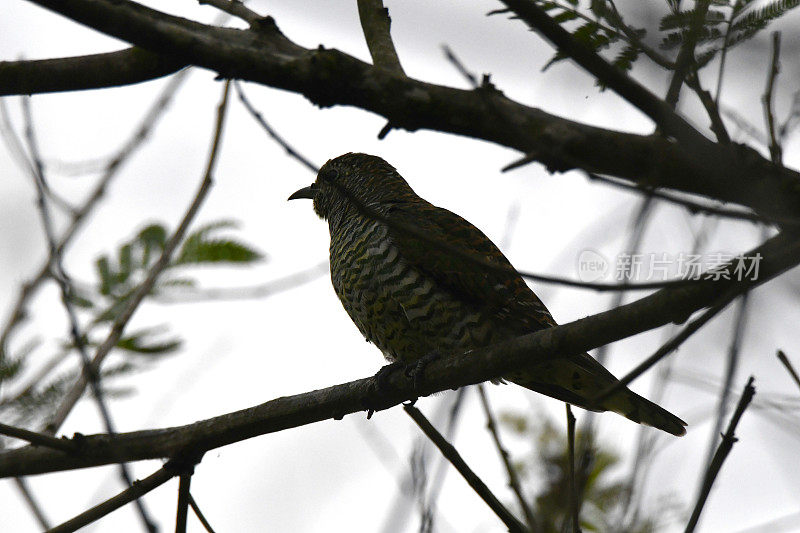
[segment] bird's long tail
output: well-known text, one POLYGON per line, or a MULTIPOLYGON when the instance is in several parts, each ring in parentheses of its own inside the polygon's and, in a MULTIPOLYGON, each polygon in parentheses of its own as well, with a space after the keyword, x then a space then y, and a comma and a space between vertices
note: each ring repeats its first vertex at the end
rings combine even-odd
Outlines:
POLYGON ((635 422, 654 427, 680 437, 686 433, 685 422, 661 407, 637 394, 625 387, 596 404, 592 400, 620 381, 588 354, 583 354, 576 357, 554 359, 514 373, 505 377, 510 381, 535 391, 592 411, 613 411, 635 422))

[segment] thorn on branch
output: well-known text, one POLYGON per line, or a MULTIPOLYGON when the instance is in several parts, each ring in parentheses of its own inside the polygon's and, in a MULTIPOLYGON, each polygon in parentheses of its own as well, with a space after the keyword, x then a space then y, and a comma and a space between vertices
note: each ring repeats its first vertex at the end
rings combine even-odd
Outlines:
POLYGON ((387 122, 379 132, 377 136, 378 140, 383 140, 389 133, 394 128, 393 124, 389 121, 387 121, 387 122))

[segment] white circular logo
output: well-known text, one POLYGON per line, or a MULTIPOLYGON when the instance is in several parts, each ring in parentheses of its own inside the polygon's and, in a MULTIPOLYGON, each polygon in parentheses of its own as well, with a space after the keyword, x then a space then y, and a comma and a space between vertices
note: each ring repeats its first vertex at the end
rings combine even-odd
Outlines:
POLYGON ((595 250, 587 249, 581 252, 578 258, 577 265, 577 271, 579 279, 584 282, 594 282, 606 278, 609 272, 609 261, 601 254, 595 250))

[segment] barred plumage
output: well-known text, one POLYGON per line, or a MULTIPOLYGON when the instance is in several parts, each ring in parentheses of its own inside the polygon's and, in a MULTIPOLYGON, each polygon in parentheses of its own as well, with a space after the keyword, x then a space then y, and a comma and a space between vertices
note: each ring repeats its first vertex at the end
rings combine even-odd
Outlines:
MULTIPOLYGON (((411 363, 435 352, 444 355, 464 352, 555 325, 553 317, 496 246, 485 235, 466 220, 419 197, 393 167, 379 157, 351 152, 326 162, 313 185, 298 191, 289 198, 312 198, 316 214, 328 221, 330 233, 330 268, 333 287, 342 304, 364 337, 376 345, 388 360, 411 363), (479 263, 466 259, 465 252, 480 259, 479 263)), ((549 361, 516 371, 504 378, 527 388, 593 411, 614 411, 630 419, 678 435, 685 434, 685 422, 625 387, 596 406, 587 401, 618 380, 587 353, 574 357, 553 356, 549 361)))

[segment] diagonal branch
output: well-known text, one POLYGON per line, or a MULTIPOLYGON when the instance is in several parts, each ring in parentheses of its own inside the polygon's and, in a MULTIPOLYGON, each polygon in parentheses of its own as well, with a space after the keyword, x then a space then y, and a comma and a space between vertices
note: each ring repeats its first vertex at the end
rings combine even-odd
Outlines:
MULTIPOLYGON (((95 466, 117 462, 170 457, 185 449, 202 452, 260 435, 330 419, 365 410, 364 400, 370 400, 371 407, 384 409, 423 395, 494 379, 516 369, 542 361, 556 353, 566 356, 583 352, 673 322, 682 322, 693 312, 713 303, 736 282, 728 280, 709 281, 685 287, 664 289, 634 302, 567 324, 545 329, 465 354, 459 354, 433 361, 425 369, 422 388, 414 389, 413 382, 400 373, 391 373, 378 400, 374 397, 375 378, 367 378, 297 395, 279 398, 254 407, 179 427, 109 435, 80 436, 77 440, 83 453, 74 457, 58 451, 27 446, 0 453, 0 477, 35 474, 95 466)), ((763 283, 800 263, 800 242, 791 236, 777 235, 748 254, 763 256, 757 283, 763 283)))
POLYGON ((479 396, 487 421, 486 425, 488 429, 508 476, 509 484, 520 508, 524 514, 527 526, 534 533, 538 532, 539 530, 535 516, 523 493, 519 477, 515 468, 511 463, 508 451, 501 442, 494 415, 488 401, 488 398, 483 384, 479 384, 478 387, 479 396))
POLYGON ((755 392, 753 385, 754 378, 751 376, 748 381, 736 409, 730 421, 727 429, 706 472, 703 486, 699 497, 685 530, 686 533, 693 532, 699 520, 700 515, 717 475, 721 469, 722 465, 737 439, 734 434, 742 415, 754 396, 755 392))
MULTIPOLYGON (((125 327, 143 300, 150 292, 159 276, 168 265, 173 253, 178 246, 211 188, 213 171, 215 167, 227 106, 230 83, 226 81, 222 99, 217 110, 217 120, 211 149, 204 176, 193 200, 178 227, 168 240, 160 257, 149 271, 148 275, 128 301, 127 305, 116 318, 107 337, 97 349, 91 363, 92 371, 97 372, 105 358, 115 346, 121 337, 125 327)), ((82 375, 68 392, 53 417, 47 425, 47 429, 53 434, 57 431, 82 395, 87 384, 87 378, 82 375)))
POLYGON ((504 523, 510 532, 517 533, 525 533, 528 529, 516 519, 491 491, 488 487, 466 463, 453 445, 446 440, 422 414, 419 410, 410 404, 404 404, 403 408, 425 434, 464 478, 470 486, 504 523))
POLYGON ((400 76, 406 76, 399 60, 390 32, 391 21, 388 10, 383 4, 383 0, 357 0, 360 22, 374 65, 391 71, 400 76))

